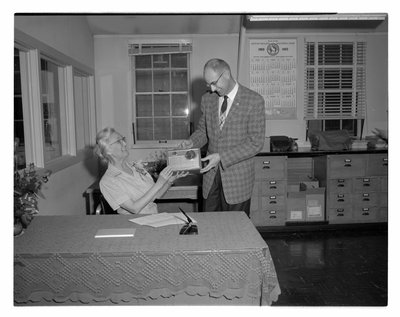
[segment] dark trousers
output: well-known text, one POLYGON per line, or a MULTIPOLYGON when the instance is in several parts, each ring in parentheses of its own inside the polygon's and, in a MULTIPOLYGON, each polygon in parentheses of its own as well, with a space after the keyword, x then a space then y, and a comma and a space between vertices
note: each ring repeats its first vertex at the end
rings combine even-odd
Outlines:
POLYGON ((240 203, 236 204, 229 204, 226 202, 223 190, 220 172, 219 168, 215 176, 214 181, 207 198, 203 202, 203 211, 244 211, 249 217, 250 211, 250 199, 240 203))

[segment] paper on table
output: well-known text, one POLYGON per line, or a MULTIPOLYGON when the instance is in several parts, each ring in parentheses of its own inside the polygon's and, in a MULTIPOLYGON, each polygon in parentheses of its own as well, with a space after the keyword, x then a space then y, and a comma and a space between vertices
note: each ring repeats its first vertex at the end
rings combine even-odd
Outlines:
MULTIPOLYGON (((157 213, 159 214, 154 214, 146 216, 136 218, 132 219, 129 219, 129 221, 136 223, 140 225, 146 225, 154 227, 158 227, 170 225, 181 224, 186 224, 187 222, 185 216, 181 213, 157 213)), ((196 223, 196 222, 191 216, 190 219, 194 222, 192 223, 196 223)))
POLYGON ((134 228, 113 228, 109 229, 99 229, 96 234, 95 237, 96 238, 118 237, 133 237, 135 233, 136 229, 134 228))

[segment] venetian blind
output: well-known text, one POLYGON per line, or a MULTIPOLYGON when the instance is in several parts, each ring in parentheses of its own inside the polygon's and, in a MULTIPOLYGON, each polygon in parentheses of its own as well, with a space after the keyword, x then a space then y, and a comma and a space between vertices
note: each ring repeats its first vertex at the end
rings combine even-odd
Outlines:
POLYGON ((333 119, 361 119, 365 118, 366 105, 366 42, 360 41, 338 42, 329 42, 307 41, 306 39, 305 44, 305 114, 305 119, 310 120, 333 119))

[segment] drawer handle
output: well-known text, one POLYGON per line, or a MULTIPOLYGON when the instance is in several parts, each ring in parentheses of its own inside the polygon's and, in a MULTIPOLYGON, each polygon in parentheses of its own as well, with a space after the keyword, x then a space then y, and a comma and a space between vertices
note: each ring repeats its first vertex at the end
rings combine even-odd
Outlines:
POLYGON ((337 216, 340 217, 344 216, 344 214, 342 213, 338 213, 337 216))
POLYGON ((269 211, 270 214, 276 214, 276 211, 274 210, 269 211))
POLYGON ((371 185, 368 183, 363 183, 364 188, 365 187, 369 187, 371 185))
POLYGON ((264 165, 269 164, 270 164, 270 161, 263 161, 263 163, 264 165))
POLYGON ((337 187, 344 187, 344 184, 338 184, 337 187))
POLYGON ((274 219, 276 219, 276 216, 275 215, 271 215, 270 217, 269 215, 269 218, 274 219))
POLYGON ((344 159, 344 162, 347 163, 351 163, 351 159, 344 159))
POLYGON ((270 169, 270 166, 263 166, 263 169, 270 169))
POLYGON ((277 187, 275 186, 271 186, 268 188, 273 189, 277 189, 277 187))
POLYGON ((363 216, 368 216, 370 214, 367 212, 362 213, 363 216))
POLYGON ((344 164, 344 167, 351 167, 353 165, 349 164, 344 164))
POLYGON ((276 204, 278 202, 274 201, 270 201, 269 204, 276 204))
POLYGON ((270 185, 276 185, 276 181, 270 181, 270 183, 269 181, 270 185))
POLYGON ((344 209, 343 208, 339 208, 338 207, 337 212, 344 212, 344 209))
POLYGON ((362 201, 370 201, 370 199, 368 198, 363 198, 362 201))

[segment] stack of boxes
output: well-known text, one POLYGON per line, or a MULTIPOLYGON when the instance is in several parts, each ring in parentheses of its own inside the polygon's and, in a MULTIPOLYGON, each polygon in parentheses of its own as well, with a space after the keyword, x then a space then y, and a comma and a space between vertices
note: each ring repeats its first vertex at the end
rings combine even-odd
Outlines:
POLYGON ((325 221, 325 188, 320 188, 318 180, 305 180, 307 181, 302 181, 296 184, 292 184, 288 186, 287 204, 287 213, 286 222, 316 222, 325 221))

